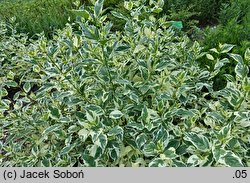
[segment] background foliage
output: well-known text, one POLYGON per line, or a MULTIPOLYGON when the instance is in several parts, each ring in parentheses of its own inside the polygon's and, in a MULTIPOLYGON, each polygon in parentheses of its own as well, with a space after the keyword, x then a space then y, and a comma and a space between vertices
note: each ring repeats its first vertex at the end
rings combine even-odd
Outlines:
POLYGON ((186 24, 190 26, 196 22, 196 26, 198 24, 202 27, 209 25, 213 25, 217 23, 219 18, 220 10, 224 3, 229 3, 229 0, 216 0, 218 1, 212 0, 165 0, 164 11, 169 17, 171 19, 184 21, 186 24))
POLYGON ((219 24, 213 28, 207 29, 205 33, 206 34, 204 42, 204 44, 208 48, 225 42, 237 45, 235 51, 239 52, 243 54, 245 49, 249 47, 250 45, 250 41, 249 43, 250 37, 250 1, 248 0, 233 0, 229 2, 231 3, 224 4, 224 5, 219 13, 219 24))
POLYGON ((70 17, 74 18, 69 10, 73 8, 74 6, 71 0, 54 0, 50 1, 44 0, 4 0, 1 1, 0 12, 0 19, 9 22, 12 17, 16 17, 16 22, 18 23, 17 28, 18 32, 27 33, 31 36, 37 33, 44 31, 47 36, 51 35, 55 29, 63 28, 68 21, 69 16, 70 17))

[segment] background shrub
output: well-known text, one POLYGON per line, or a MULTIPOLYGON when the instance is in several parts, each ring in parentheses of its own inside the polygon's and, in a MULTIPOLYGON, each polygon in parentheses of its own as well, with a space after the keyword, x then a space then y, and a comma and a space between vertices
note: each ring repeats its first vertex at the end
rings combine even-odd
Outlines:
POLYGON ((0 2, 1 6, 0 7, 0 19, 9 22, 12 17, 16 16, 16 22, 18 23, 17 30, 19 32, 27 33, 31 36, 37 33, 44 31, 47 36, 51 35, 55 29, 63 28, 68 21, 69 16, 74 20, 69 10, 73 8, 73 4, 71 0, 13 0, 4 0, 0 2))
POLYGON ((231 44, 235 44, 236 46, 234 50, 236 52, 243 53, 246 48, 250 46, 250 1, 248 0, 233 0, 228 3, 224 4, 219 13, 219 24, 211 28, 207 28, 205 31, 205 35, 204 46, 207 48, 215 47, 216 46, 220 43, 224 43, 226 42, 231 44))
POLYGON ((228 2, 230 0, 165 0, 164 9, 164 13, 168 15, 169 19, 183 21, 186 26, 186 30, 190 29, 191 27, 195 25, 199 25, 199 27, 204 27, 208 25, 212 25, 217 24, 220 11, 220 9, 224 3, 228 2))

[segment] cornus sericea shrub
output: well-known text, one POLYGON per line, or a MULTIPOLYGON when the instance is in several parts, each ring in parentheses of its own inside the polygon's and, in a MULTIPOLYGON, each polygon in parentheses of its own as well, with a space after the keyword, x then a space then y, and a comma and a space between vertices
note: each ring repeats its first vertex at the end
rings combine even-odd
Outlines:
POLYGON ((111 32, 112 23, 107 21, 104 13, 102 0, 98 0, 92 10, 79 10, 79 17, 76 23, 69 25, 64 29, 56 32, 52 40, 48 40, 41 34, 38 40, 28 40, 25 35, 16 35, 14 30, 11 35, 7 35, 8 25, 1 24, 0 39, 0 65, 1 69, 0 78, 0 122, 1 126, 0 159, 1 166, 151 166, 163 167, 168 166, 176 167, 183 166, 250 166, 250 101, 250 87, 249 70, 250 52, 248 48, 243 56, 230 53, 234 45, 222 44, 206 53, 202 49, 197 42, 192 43, 186 36, 177 36, 164 17, 157 19, 153 16, 160 12, 163 5, 160 1, 151 1, 147 6, 143 1, 125 2, 125 7, 131 11, 131 16, 127 17, 116 12, 112 12, 115 17, 127 20, 123 32, 111 32), (225 78, 227 84, 219 89, 214 90, 215 78, 219 76, 225 78), (225 67, 230 63, 235 65, 235 70, 230 73, 224 73, 225 67))

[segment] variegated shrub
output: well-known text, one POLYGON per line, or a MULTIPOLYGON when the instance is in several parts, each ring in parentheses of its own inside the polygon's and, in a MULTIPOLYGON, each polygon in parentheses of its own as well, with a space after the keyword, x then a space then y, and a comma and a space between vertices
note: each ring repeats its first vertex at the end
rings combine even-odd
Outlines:
MULTIPOLYGON (((8 35, 1 32, 0 37, 0 65, 1 69, 0 78, 0 140, 0 162, 1 166, 129 166, 173 167, 188 166, 250 166, 250 80, 249 75, 250 53, 249 48, 243 56, 230 53, 234 45, 224 44, 205 53, 197 42, 192 42, 185 36, 178 36, 165 17, 156 18, 163 5, 162 1, 151 0, 147 5, 143 0, 125 2, 125 6, 131 13, 130 18, 116 12, 111 12, 115 17, 127 20, 123 32, 111 32, 112 23, 108 21, 102 6, 104 0, 98 0, 92 10, 79 10, 75 11, 79 16, 75 24, 67 25, 65 29, 57 31, 52 40, 47 40, 44 36, 40 35, 38 40, 29 40, 23 35, 8 35), (224 77, 225 85, 216 90, 214 86, 217 76, 224 77), (236 68, 233 73, 225 73, 223 69, 232 65, 236 68)), ((5 25, 1 27, 2 31, 5 25)))

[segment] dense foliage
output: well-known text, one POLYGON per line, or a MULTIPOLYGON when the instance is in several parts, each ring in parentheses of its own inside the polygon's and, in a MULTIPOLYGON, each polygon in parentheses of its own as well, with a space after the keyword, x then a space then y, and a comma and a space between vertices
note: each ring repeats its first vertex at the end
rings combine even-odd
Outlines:
POLYGON ((112 22, 108 21, 103 5, 103 0, 98 0, 92 8, 74 11, 79 15, 75 23, 69 24, 63 29, 55 32, 52 39, 47 39, 43 33, 37 35, 38 39, 31 39, 25 34, 16 33, 15 27, 1 21, 0 26, 0 131, 0 166, 7 166, 152 166, 171 166, 175 167, 188 166, 250 166, 250 78, 249 74, 250 58, 250 50, 246 49, 243 56, 231 52, 235 45, 227 44, 221 44, 205 52, 198 42, 192 42, 188 37, 177 34, 166 17, 156 18, 162 12, 164 2, 151 0, 149 6, 142 0, 125 2, 124 7, 131 12, 129 17, 113 10, 112 15, 125 21, 125 25, 122 31, 112 31, 112 22), (230 65, 231 71, 226 69, 230 65))
POLYGON ((46 36, 51 36, 51 35, 55 29, 63 28, 68 21, 68 17, 74 18, 70 11, 74 6, 71 0, 40 0, 2 0, 0 7, 0 19, 10 22, 13 16, 16 18, 16 23, 18 23, 17 28, 17 32, 29 33, 30 36, 32 36, 36 33, 45 32, 46 36))
POLYGON ((205 31, 205 36, 204 45, 208 48, 214 47, 216 45, 227 42, 228 43, 235 44, 236 46, 235 50, 243 54, 246 48, 250 47, 250 0, 231 0, 231 2, 224 5, 219 13, 219 24, 214 27, 210 28, 205 31))
POLYGON ((200 24, 200 26, 213 25, 217 23, 218 21, 220 10, 222 7, 224 3, 227 3, 231 0, 179 0, 165 0, 164 11, 171 19, 185 21, 186 24, 190 24, 189 26, 197 24, 200 24))

